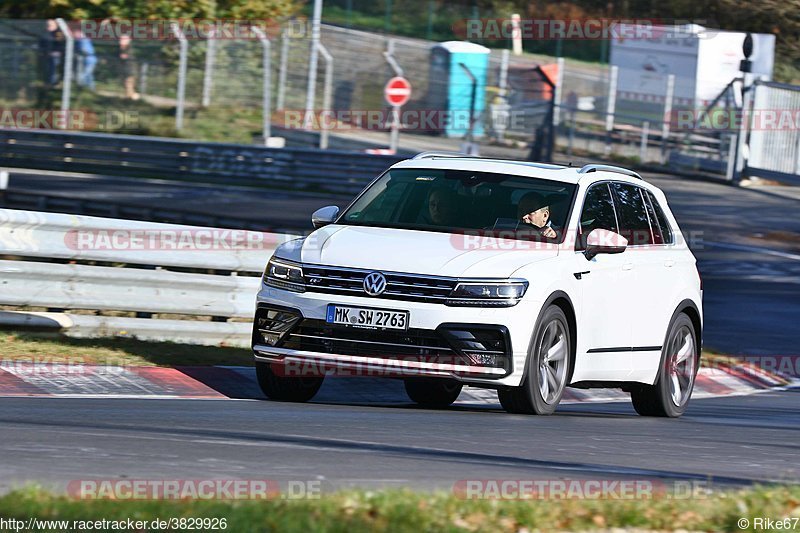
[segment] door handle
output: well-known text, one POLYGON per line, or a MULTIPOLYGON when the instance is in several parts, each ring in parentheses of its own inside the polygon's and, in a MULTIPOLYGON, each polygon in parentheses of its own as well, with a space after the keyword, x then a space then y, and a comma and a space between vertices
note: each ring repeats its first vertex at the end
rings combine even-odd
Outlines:
POLYGON ((664 262, 664 266, 669 268, 674 266, 675 265, 675 261, 673 260, 665 260, 664 262))
POLYGON ((622 269, 623 270, 628 271, 633 269, 633 263, 626 263, 628 264, 623 264, 622 269))

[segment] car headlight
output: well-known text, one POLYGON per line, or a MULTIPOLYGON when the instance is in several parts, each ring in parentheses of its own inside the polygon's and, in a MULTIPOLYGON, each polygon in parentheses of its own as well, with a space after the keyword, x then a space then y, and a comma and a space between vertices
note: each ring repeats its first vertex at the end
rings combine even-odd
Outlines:
POLYGON ((305 288, 303 272, 301 265, 280 259, 271 258, 268 263, 264 275, 264 281, 267 285, 294 291, 299 292, 303 292, 305 288))
POLYGON ((512 280, 503 282, 459 282, 445 303, 451 306, 480 306, 509 307, 517 304, 524 295, 529 283, 523 280, 512 280))

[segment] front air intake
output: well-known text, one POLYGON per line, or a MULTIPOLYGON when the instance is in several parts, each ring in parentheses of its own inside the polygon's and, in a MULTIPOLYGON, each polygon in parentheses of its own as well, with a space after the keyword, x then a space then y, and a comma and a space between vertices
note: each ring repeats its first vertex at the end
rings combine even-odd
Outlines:
POLYGON ((507 371, 511 369, 511 345, 508 330, 505 326, 472 324, 441 324, 436 331, 444 338, 455 352, 468 360, 471 365, 506 369, 507 371))
POLYGON ((297 311, 271 307, 259 307, 256 312, 253 328, 252 344, 274 346, 278 344, 288 332, 289 333, 302 317, 297 311))

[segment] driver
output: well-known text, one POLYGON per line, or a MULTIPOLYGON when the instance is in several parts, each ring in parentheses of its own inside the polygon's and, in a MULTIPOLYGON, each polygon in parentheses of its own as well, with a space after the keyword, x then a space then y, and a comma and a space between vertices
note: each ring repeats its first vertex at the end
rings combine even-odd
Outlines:
POLYGON ((518 215, 520 222, 519 228, 536 229, 543 237, 554 239, 558 237, 557 231, 549 225, 550 213, 550 207, 544 196, 536 192, 531 192, 522 197, 518 205, 518 215))

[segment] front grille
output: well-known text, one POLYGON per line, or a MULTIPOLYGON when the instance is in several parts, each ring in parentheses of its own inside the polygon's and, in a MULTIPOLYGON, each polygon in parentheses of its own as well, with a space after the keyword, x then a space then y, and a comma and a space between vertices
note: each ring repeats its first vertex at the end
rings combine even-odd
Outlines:
MULTIPOLYGON (((459 280, 452 278, 388 272, 382 272, 387 281, 387 288, 379 297, 383 299, 389 299, 433 303, 444 303, 455 287, 459 280)), ((303 264, 303 268, 306 291, 332 294, 366 296, 363 286, 364 279, 372 270, 310 265, 303 264)))

